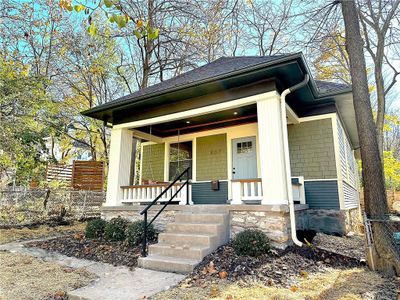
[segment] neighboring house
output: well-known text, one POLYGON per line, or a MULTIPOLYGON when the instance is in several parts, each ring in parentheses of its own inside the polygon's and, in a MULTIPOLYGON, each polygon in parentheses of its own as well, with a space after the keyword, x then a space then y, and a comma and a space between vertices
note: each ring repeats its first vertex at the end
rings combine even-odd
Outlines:
MULTIPOLYGON (((160 227, 175 220, 175 224, 167 224, 167 231, 159 237, 160 245, 150 246, 150 256, 141 260, 141 265, 153 268, 187 272, 206 254, 240 230, 247 228, 259 228, 267 233, 274 245, 282 247, 291 244, 291 228, 288 202, 295 201, 297 229, 308 229, 343 235, 351 230, 358 215, 357 166, 353 151, 359 147, 350 86, 316 81, 311 78, 310 71, 301 52, 296 54, 264 57, 225 57, 173 78, 82 113, 112 125, 107 198, 103 213, 104 218, 120 215, 133 219, 141 219, 139 212, 144 208, 136 204, 150 202, 178 175, 186 168, 190 167, 191 190, 189 195, 191 206, 170 205, 155 222, 160 227), (141 159, 140 186, 130 186, 132 168, 133 138, 141 140, 141 159), (210 223, 225 223, 226 229, 217 228, 211 233, 210 223), (197 235, 201 233, 211 237, 204 246, 197 235), (185 264, 170 257, 193 259, 185 264), (215 235, 224 237, 216 240, 210 239, 215 235), (161 261, 164 265, 169 262, 167 267, 159 267, 161 261), (305 86, 293 87, 302 82, 305 86), (224 215, 218 220, 217 214, 224 215)), ((186 190, 182 189, 175 200, 186 203, 186 190)))

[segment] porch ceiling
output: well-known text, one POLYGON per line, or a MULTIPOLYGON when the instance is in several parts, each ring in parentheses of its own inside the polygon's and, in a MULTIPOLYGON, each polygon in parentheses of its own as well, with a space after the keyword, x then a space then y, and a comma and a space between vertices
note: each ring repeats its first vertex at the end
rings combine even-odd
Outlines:
POLYGON ((186 134, 196 132, 244 124, 257 122, 257 108, 255 104, 251 105, 236 108, 217 112, 184 119, 157 124, 151 126, 143 126, 135 129, 145 133, 154 135, 155 136, 164 137, 175 136, 179 134, 186 134))

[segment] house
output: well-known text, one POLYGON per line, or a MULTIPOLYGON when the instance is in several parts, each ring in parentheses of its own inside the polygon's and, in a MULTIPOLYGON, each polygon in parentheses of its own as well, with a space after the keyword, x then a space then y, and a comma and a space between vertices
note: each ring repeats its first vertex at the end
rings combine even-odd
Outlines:
MULTIPOLYGON (((351 231, 358 214, 359 207, 357 166, 354 152, 359 146, 351 88, 345 85, 313 80, 302 53, 261 57, 224 57, 196 69, 84 112, 86 116, 102 120, 111 126, 111 142, 106 204, 102 211, 105 219, 120 215, 132 219, 142 219, 139 212, 158 195, 188 166, 190 185, 177 192, 182 182, 177 182, 170 192, 177 193, 176 204, 168 205, 154 223, 167 231, 159 236, 160 244, 149 246, 149 257, 141 260, 141 265, 154 268, 187 272, 206 254, 243 228, 259 228, 266 232, 275 246, 284 247, 296 241, 295 227, 341 235, 351 231), (141 141, 140 185, 132 186, 132 157, 134 138, 141 141)), ((159 211, 160 205, 149 210, 150 217, 159 211)), ((159 200, 168 201, 168 195, 159 200)))

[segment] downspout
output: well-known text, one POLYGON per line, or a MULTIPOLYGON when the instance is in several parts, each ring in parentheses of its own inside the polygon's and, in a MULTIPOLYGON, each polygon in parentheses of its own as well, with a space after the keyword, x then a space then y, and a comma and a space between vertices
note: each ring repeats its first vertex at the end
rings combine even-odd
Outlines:
POLYGON ((301 246, 304 244, 298 240, 296 232, 296 225, 293 195, 291 179, 291 175, 290 160, 288 138, 286 108, 286 96, 290 93, 306 85, 309 81, 309 75, 305 74, 304 80, 301 82, 289 88, 284 90, 281 95, 281 118, 282 128, 283 142, 284 152, 285 168, 287 187, 288 198, 291 228, 291 236, 294 243, 299 246, 301 246))

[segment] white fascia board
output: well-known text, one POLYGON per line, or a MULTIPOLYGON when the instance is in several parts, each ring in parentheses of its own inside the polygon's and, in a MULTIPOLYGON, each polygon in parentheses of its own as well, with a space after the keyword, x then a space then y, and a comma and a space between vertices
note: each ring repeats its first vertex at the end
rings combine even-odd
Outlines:
POLYGON ((303 117, 299 118, 299 121, 300 123, 305 122, 318 120, 327 119, 331 119, 336 117, 336 113, 327 113, 329 114, 314 115, 316 116, 303 117))
POLYGON ((292 124, 296 124, 300 123, 299 117, 297 115, 286 102, 287 123, 292 124))
POLYGON ((161 137, 157 136, 147 133, 134 129, 130 130, 132 131, 133 136, 139 138, 143 139, 157 143, 162 143, 163 141, 163 139, 161 137))

